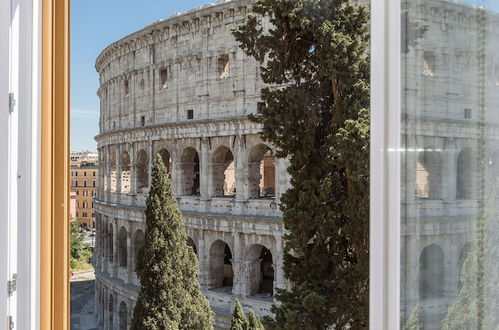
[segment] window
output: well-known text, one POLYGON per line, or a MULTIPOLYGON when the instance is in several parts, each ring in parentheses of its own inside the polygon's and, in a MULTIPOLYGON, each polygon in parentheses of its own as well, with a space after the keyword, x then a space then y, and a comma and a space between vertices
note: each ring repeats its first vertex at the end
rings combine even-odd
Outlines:
POLYGON ((145 116, 141 116, 141 126, 145 126, 145 116))
POLYGON ((79 190, 77 190, 76 193, 77 197, 79 194, 79 190))
POLYGON ((84 180, 84 185, 82 186, 87 187, 87 182, 88 181, 84 180))
POLYGON ((164 89, 168 88, 168 72, 167 68, 163 68, 159 70, 160 85, 160 89, 164 89))
POLYGON ((96 176, 96 172, 94 170, 93 172, 93 176, 95 177, 96 176))
POLYGON ((85 177, 87 176, 87 172, 85 170, 83 173, 84 178, 85 177))
POLYGON ((129 98, 130 94, 129 80, 127 78, 124 82, 124 89, 125 97, 128 98, 129 98))
MULTIPOLYGON (((92 184, 94 188, 95 186, 96 188, 96 182, 94 179, 92 184)), ((95 172, 94 171, 94 173, 95 173, 95 172)))
POLYGON ((78 187, 78 181, 75 181, 75 187, 78 187))
POLYGON ((77 212, 75 214, 77 218, 79 215, 79 213, 77 212))
POLYGON ((472 117, 472 110, 468 108, 464 109, 464 118, 467 119, 471 119, 472 117))
POLYGON ((263 110, 264 107, 266 106, 265 102, 257 102, 257 114, 261 114, 263 110))
POLYGON ((218 72, 218 77, 221 79, 229 77, 229 56, 227 55, 220 55, 218 59, 218 68, 217 66, 218 72))
POLYGON ((75 175, 77 178, 78 174, 78 171, 75 171, 75 175))
POLYGON ((194 110, 190 109, 188 110, 187 111, 187 119, 193 119, 194 116, 193 111, 194 110))

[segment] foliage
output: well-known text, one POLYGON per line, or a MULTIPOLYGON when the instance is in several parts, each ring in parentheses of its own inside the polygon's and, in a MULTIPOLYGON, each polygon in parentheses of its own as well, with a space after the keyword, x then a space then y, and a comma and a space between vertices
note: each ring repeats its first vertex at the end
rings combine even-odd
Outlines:
POLYGON ((421 309, 419 305, 417 305, 411 314, 409 318, 403 328, 403 330, 422 330, 423 328, 420 319, 421 309))
POLYGON ((246 316, 240 303, 236 298, 236 303, 235 307, 231 321, 231 325, 230 330, 265 330, 265 329, 259 317, 255 314, 253 310, 250 309, 248 319, 246 316))
POLYGON ((247 330, 249 326, 249 323, 247 318, 239 301, 237 299, 231 322, 230 330, 247 330))
POLYGON ((79 227, 78 222, 75 218, 70 221, 70 252, 71 258, 75 259, 79 259, 82 253, 83 249, 83 243, 84 235, 83 233, 79 231, 79 227))
POLYGON ((248 318, 249 326, 248 330, 265 330, 265 329, 259 317, 255 314, 253 310, 251 310, 250 309, 248 318))
POLYGON ((498 284, 499 278, 499 265, 497 260, 499 260, 499 241, 497 221, 497 209, 495 216, 485 215, 478 220, 478 228, 473 246, 463 262, 460 278, 461 285, 457 299, 449 309, 447 315, 442 322, 442 330, 459 329, 499 329, 499 316, 498 312, 499 304, 499 288, 498 284))
POLYGON ((152 172, 152 181, 145 212, 146 226, 144 245, 139 251, 137 259, 136 271, 141 283, 141 289, 134 309, 131 329, 143 330, 164 329, 179 329, 200 330, 213 329, 213 315, 207 300, 202 294, 197 277, 198 273, 197 259, 192 249, 187 244, 187 237, 184 227, 183 218, 172 192, 171 181, 168 177, 167 170, 159 154, 155 160, 152 172))
POLYGON ((270 86, 261 90, 261 96, 265 104, 261 114, 250 118, 263 125, 261 137, 278 148, 277 157, 288 157, 290 162, 291 188, 283 194, 281 208, 287 233, 285 237, 284 272, 293 285, 291 291, 277 290, 275 298, 281 303, 272 307, 276 319, 265 324, 268 329, 326 329, 332 327, 358 329, 368 328, 369 222, 369 60, 367 53, 369 34, 368 28, 369 16, 367 9, 346 0, 257 0, 252 7, 253 14, 233 31, 234 36, 248 55, 257 59, 261 64, 261 78, 270 86), (263 21, 270 18, 270 29, 265 29, 263 21))

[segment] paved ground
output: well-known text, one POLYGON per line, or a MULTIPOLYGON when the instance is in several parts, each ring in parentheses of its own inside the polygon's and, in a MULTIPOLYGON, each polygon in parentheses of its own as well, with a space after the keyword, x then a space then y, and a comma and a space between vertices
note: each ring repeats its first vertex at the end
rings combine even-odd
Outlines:
POLYGON ((96 330, 98 329, 96 320, 94 291, 95 285, 95 276, 93 270, 92 271, 77 273, 72 276, 70 290, 70 314, 71 330, 96 330))

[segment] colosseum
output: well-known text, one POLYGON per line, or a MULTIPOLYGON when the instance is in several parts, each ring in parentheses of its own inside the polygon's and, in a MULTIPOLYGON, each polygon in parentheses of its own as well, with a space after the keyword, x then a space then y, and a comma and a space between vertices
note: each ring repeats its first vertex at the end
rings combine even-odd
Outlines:
POLYGON ((144 210, 150 182, 152 158, 159 153, 170 170, 174 191, 184 218, 189 241, 198 257, 200 270, 199 278, 203 291, 215 312, 217 327, 226 328, 230 323, 230 314, 237 297, 246 308, 251 308, 261 315, 269 314, 274 289, 287 287, 282 271, 283 225, 278 205, 280 196, 287 187, 289 180, 285 173, 286 161, 274 157, 274 147, 264 143, 259 136, 260 127, 247 119, 248 114, 257 114, 262 104, 258 93, 263 86, 259 76, 259 65, 239 48, 230 31, 247 16, 249 0, 239 0, 209 5, 155 23, 110 45, 96 59, 96 68, 100 76, 99 96, 101 101, 100 134, 96 137, 100 160, 100 184, 95 204, 96 214, 97 240, 94 260, 96 276, 96 300, 99 324, 105 329, 126 329, 131 320, 134 303, 138 293, 139 282, 134 272, 135 257, 144 239, 144 210))
MULTIPOLYGON (((289 288, 282 271, 283 243, 283 224, 278 206, 280 197, 289 185, 286 160, 275 158, 273 146, 264 143, 259 136, 260 127, 247 119, 247 114, 257 114, 262 104, 258 93, 264 85, 259 77, 259 65, 240 50, 229 31, 245 18, 252 0, 234 0, 205 6, 156 22, 110 45, 97 57, 96 68, 100 75, 100 134, 96 137, 100 160, 100 184, 95 202, 97 239, 94 261, 96 276, 96 302, 99 325, 104 329, 127 329, 140 285, 134 271, 135 257, 144 237, 144 214, 153 157, 159 153, 170 170, 175 194, 184 217, 190 244, 198 256, 200 269, 199 282, 215 313, 217 328, 228 328, 235 298, 261 315, 268 315, 274 288, 289 288)), ((427 0, 418 3, 407 1, 406 34, 409 40, 403 56, 405 75, 403 90, 403 142, 407 151, 402 158, 402 218, 401 319, 402 324, 417 306, 421 307, 425 329, 437 329, 460 291, 459 271, 472 244, 476 223, 488 191, 475 173, 480 170, 494 178, 499 172, 495 168, 499 162, 498 104, 499 64, 496 54, 499 26, 498 14, 450 0, 427 0)))

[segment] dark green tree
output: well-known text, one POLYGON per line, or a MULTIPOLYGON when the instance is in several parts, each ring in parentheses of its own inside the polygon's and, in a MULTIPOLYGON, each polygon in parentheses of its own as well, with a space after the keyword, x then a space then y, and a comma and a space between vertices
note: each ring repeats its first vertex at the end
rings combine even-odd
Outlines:
POLYGON ((193 251, 188 245, 182 215, 172 194, 171 182, 168 176, 167 170, 160 156, 157 156, 154 163, 151 187, 145 209, 146 227, 144 245, 139 251, 137 260, 136 271, 141 283, 141 287, 133 315, 132 324, 132 329, 139 330, 193 329, 198 330, 213 329, 213 315, 206 298, 202 295, 197 277, 198 271, 197 259, 193 251))
POLYGON ((261 78, 270 86, 261 90, 261 96, 265 104, 260 115, 250 117, 262 125, 261 138, 277 146, 277 157, 287 157, 290 162, 291 187, 281 198, 281 208, 287 233, 285 237, 284 272, 293 285, 290 291, 276 290, 275 298, 281 303, 273 307, 275 320, 266 324, 266 328, 285 329, 325 329, 329 327, 359 329, 368 327, 369 225, 369 58, 367 53, 369 12, 366 8, 346 0, 257 0, 246 20, 232 32, 246 53, 261 63, 261 78), (270 19, 270 28, 266 31, 263 22, 270 19))
POLYGON ((248 319, 247 319, 243 309, 238 300, 236 300, 236 303, 231 322, 230 330, 248 330, 249 324, 248 319))
POLYGON ((254 312, 252 309, 250 309, 248 319, 249 325, 248 329, 251 330, 265 330, 265 329, 260 319, 254 312))

